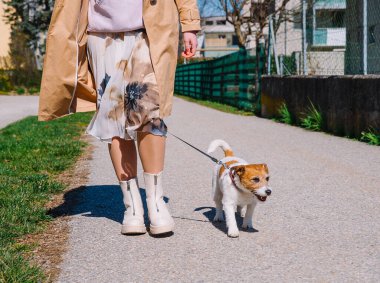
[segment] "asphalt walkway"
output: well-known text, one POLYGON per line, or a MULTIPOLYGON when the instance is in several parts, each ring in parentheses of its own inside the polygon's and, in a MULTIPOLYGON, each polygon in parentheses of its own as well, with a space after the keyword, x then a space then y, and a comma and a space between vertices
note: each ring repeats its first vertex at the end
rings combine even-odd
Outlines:
MULTIPOLYGON (((120 228, 123 212, 122 196, 110 162, 106 146, 93 138, 95 149, 90 165, 91 172, 86 188, 74 192, 79 197, 77 206, 71 212, 69 250, 65 255, 59 282, 251 282, 380 282, 380 221, 380 148, 362 143, 321 133, 316 133, 254 117, 245 117, 223 113, 175 98, 173 114, 165 120, 172 132, 201 148, 206 149, 210 141, 216 138, 222 138, 230 144, 237 155, 253 163, 266 162, 270 169, 273 194, 266 203, 257 207, 254 218, 255 231, 241 231, 239 239, 227 238, 225 224, 215 224, 210 221, 215 213, 211 195, 211 174, 213 164, 207 158, 170 136, 167 141, 166 164, 164 180, 165 190, 176 225, 174 234, 167 238, 154 238, 148 235, 128 237, 120 234, 120 228)), ((23 117, 37 114, 38 96, 0 96, 0 128, 23 117)), ((142 193, 144 186, 139 164, 142 193)), ((222 156, 218 151, 217 158, 222 156)))
POLYGON ((11 123, 28 116, 33 115, 37 115, 38 109, 38 96, 16 96, 0 95, 0 108, 1 112, 0 119, 0 129, 11 123))
MULTIPOLYGON (((170 136, 167 141, 166 160, 164 175, 164 190, 169 202, 169 206, 176 223, 175 232, 170 238, 154 238, 147 234, 140 236, 125 236, 120 234, 120 227, 124 210, 121 193, 111 164, 106 145, 93 139, 95 149, 90 166, 91 172, 86 188, 80 191, 77 207, 71 212, 69 250, 64 256, 59 282, 277 282, 348 282, 380 282, 380 276, 380 189, 380 148, 362 143, 321 133, 316 133, 254 117, 245 117, 224 113, 175 98, 172 116, 166 119, 169 130, 204 150, 214 138, 224 139, 230 144, 237 155, 252 163, 267 162, 270 171, 273 193, 266 203, 257 207, 254 216, 255 231, 241 231, 240 238, 232 239, 226 236, 225 225, 210 222, 215 212, 211 194, 212 161, 170 136)), ((144 185, 140 166, 140 184, 143 193, 144 185)), ((221 150, 215 157, 222 157, 221 150)))

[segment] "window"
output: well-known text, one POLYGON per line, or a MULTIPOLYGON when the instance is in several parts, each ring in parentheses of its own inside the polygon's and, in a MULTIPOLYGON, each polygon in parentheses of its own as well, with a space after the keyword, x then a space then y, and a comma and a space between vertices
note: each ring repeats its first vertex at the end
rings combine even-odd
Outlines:
POLYGON ((345 10, 328 10, 322 9, 324 10, 316 10, 316 15, 315 13, 316 21, 316 28, 344 28, 345 26, 344 18, 345 16, 345 10))
POLYGON ((205 21, 205 25, 213 25, 213 21, 205 21))
POLYGON ((238 37, 235 35, 233 35, 232 38, 232 45, 238 45, 238 37))
POLYGON ((215 24, 220 25, 226 25, 226 21, 224 20, 219 20, 215 22, 217 23, 215 24))
POLYGON ((220 39, 222 39, 226 38, 226 35, 218 35, 219 40, 220 39))
POLYGON ((368 41, 371 45, 371 43, 375 43, 376 42, 375 29, 375 25, 373 25, 369 27, 368 30, 368 41))

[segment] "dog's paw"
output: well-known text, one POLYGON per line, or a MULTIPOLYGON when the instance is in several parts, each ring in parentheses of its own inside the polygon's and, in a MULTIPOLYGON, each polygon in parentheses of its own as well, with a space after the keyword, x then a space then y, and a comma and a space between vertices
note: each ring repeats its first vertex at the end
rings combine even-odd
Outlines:
POLYGON ((234 238, 240 237, 239 236, 239 230, 236 228, 229 228, 228 231, 228 236, 234 238))
POLYGON ((214 218, 213 221, 216 222, 223 222, 224 220, 224 218, 223 213, 217 213, 214 218))

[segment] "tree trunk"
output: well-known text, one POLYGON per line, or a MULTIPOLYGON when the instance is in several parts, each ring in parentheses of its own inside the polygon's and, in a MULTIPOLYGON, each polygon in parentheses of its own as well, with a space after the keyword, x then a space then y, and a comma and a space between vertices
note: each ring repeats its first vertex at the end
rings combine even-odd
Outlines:
POLYGON ((241 31, 241 25, 240 23, 236 23, 234 26, 235 32, 238 39, 238 42, 239 48, 245 48, 246 39, 241 31))

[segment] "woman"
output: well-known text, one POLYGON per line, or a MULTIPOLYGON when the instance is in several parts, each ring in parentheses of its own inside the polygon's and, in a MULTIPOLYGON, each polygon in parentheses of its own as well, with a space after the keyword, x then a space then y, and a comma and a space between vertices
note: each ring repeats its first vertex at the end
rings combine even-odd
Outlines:
POLYGON ((57 0, 54 9, 48 33, 39 107, 39 121, 50 120, 80 111, 89 111, 94 108, 89 102, 96 104, 96 112, 87 128, 86 132, 107 143, 113 165, 123 193, 123 200, 126 207, 121 232, 125 234, 136 234, 145 233, 144 214, 137 178, 137 150, 143 166, 150 230, 151 234, 160 234, 170 232, 174 229, 174 222, 163 200, 162 180, 166 135, 167 128, 163 119, 171 114, 174 79, 178 46, 178 19, 180 20, 185 46, 184 57, 192 57, 197 46, 195 33, 200 30, 199 12, 195 0, 57 0))

